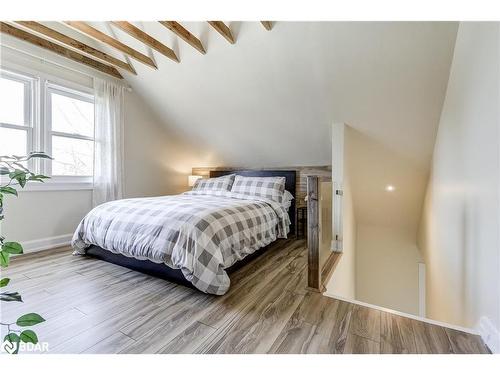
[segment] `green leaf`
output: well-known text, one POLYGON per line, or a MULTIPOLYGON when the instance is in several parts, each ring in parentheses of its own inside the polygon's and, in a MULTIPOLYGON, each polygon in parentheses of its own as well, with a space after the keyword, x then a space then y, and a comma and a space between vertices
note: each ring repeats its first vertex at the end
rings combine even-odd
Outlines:
POLYGON ((14 242, 5 242, 2 247, 2 251, 6 252, 10 254, 22 254, 23 252, 23 248, 20 243, 14 242))
POLYGON ((19 350, 19 346, 18 344, 20 341, 20 337, 15 333, 10 333, 4 337, 4 343, 6 340, 9 344, 4 344, 3 347, 6 352, 10 354, 17 354, 19 350))
POLYGON ((43 179, 49 179, 50 177, 43 175, 37 175, 33 174, 27 179, 30 181, 35 181, 44 182, 43 179))
POLYGON ((18 194, 16 189, 6 186, 8 187, 0 187, 0 192, 1 192, 5 194, 11 194, 17 196, 18 194))
POLYGON ((26 343, 32 343, 34 344, 38 343, 38 338, 35 332, 31 330, 25 330, 21 332, 20 336, 20 340, 26 343))
POLYGON ((46 320, 39 315, 35 313, 29 313, 22 316, 17 319, 16 324, 21 327, 30 326, 38 324, 45 321, 46 320))
POLYGON ((10 279, 8 278, 2 278, 0 281, 0 287, 4 287, 8 285, 10 281, 10 279))
POLYGON ((2 292, 4 293, 0 293, 0 301, 11 302, 23 302, 22 299, 21 295, 17 292, 2 292))
POLYGON ((16 169, 15 170, 9 173, 9 178, 14 179, 16 179, 20 177, 25 177, 27 173, 22 170, 16 169))
POLYGON ((9 177, 17 181, 21 187, 24 187, 26 183, 26 174, 28 174, 24 171, 19 169, 15 169, 14 171, 9 173, 9 177))
POLYGON ((4 251, 0 251, 0 266, 4 267, 8 267, 9 263, 10 254, 4 251))
POLYGON ((10 173, 10 170, 7 168, 2 166, 1 168, 0 166, 0 175, 6 175, 10 173))
POLYGON ((4 341, 14 342, 18 342, 20 341, 20 337, 15 333, 10 333, 4 337, 4 341))

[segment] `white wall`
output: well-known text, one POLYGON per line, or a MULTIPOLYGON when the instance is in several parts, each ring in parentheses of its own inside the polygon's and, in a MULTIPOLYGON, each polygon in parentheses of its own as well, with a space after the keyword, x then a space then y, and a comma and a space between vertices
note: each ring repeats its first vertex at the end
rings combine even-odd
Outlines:
MULTIPOLYGON (((334 149, 332 152, 332 174, 333 182, 341 184, 343 191, 342 201, 341 205, 335 205, 334 199, 334 211, 341 209, 342 247, 342 255, 326 287, 328 294, 342 297, 350 299, 356 299, 356 250, 357 246, 356 241, 356 217, 353 202, 351 181, 353 149, 352 144, 353 129, 350 126, 342 124, 334 124, 333 129, 333 137, 341 137, 341 139, 334 139, 332 143, 334 149), (344 152, 336 152, 336 149, 344 152)), ((338 227, 334 224, 334 233, 338 227)), ((334 222, 338 215, 334 214, 334 222)))
POLYGON ((187 176, 191 173, 196 153, 187 141, 169 133, 159 119, 155 117, 154 113, 136 92, 126 94, 125 109, 125 135, 124 143, 125 157, 124 164, 125 172, 124 191, 125 197, 153 196, 179 193, 187 190, 187 176))
POLYGON ((399 227, 386 227, 378 225, 372 225, 358 224, 357 231, 356 284, 356 298, 361 301, 411 314, 418 315, 419 311, 418 306, 418 264, 421 259, 416 243, 416 233, 412 230, 405 230, 399 227))
POLYGON ((427 190, 420 228, 419 244, 427 266, 427 317, 473 328, 483 316, 500 332, 500 305, 499 210, 499 120, 500 48, 499 23, 465 23, 460 24, 445 102, 443 108, 432 163, 432 170, 427 190))
POLYGON ((356 232, 357 231, 355 214, 353 206, 352 197, 349 179, 347 178, 344 183, 343 208, 343 249, 342 256, 326 287, 328 295, 339 296, 350 299, 357 299, 356 290, 356 259, 357 255, 356 232))
POLYGON ((26 245, 28 250, 32 247, 44 246, 37 243, 42 240, 51 241, 56 245, 67 241, 81 219, 91 208, 91 191, 82 190, 82 191, 41 191, 20 192, 18 197, 8 197, 5 201, 5 218, 2 223, 1 234, 11 240, 21 242, 26 245), (35 244, 25 243, 35 241, 35 244), (62 240, 59 236, 65 236, 62 240))

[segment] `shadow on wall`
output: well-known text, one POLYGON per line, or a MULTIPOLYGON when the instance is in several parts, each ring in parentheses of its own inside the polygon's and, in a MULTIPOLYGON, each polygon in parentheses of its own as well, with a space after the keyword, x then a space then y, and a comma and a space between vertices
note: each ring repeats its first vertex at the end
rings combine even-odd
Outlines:
POLYGON ((191 172, 192 166, 202 164, 215 164, 212 160, 214 154, 210 152, 201 152, 204 148, 178 133, 170 132, 166 126, 157 118, 144 101, 135 92, 126 94, 125 113, 126 122, 125 127, 125 166, 125 197, 153 196, 179 193, 188 190, 187 177, 191 172))
MULTIPOLYGON (((476 286, 477 270, 477 262, 476 253, 466 251, 469 246, 473 247, 476 240, 474 232, 478 233, 480 229, 476 221, 477 209, 474 213, 474 205, 467 207, 463 199, 465 193, 461 187, 448 184, 439 188, 438 196, 445 196, 448 201, 438 202, 433 188, 428 189, 418 236, 418 245, 427 266, 427 314, 429 318, 465 326, 473 326, 476 322, 468 319, 476 313, 475 298, 472 292, 476 286), (444 237, 441 222, 446 221, 446 233, 453 232, 454 236, 444 237), (454 286, 452 292, 449 288, 450 284, 454 286), (431 212, 432 207, 437 212, 431 212), (439 249, 438 253, 435 249, 439 249)), ((432 175, 429 180, 429 187, 434 186, 432 175)))

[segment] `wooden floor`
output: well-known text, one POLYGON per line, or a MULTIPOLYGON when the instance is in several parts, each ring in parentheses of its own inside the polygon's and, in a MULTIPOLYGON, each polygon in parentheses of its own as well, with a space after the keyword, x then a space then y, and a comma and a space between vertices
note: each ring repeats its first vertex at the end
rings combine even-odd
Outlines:
POLYGON ((265 253, 231 276, 232 286, 226 295, 217 297, 94 259, 71 255, 69 248, 19 257, 1 274, 11 278, 11 289, 21 291, 25 303, 2 302, 1 309, 2 321, 13 321, 22 313, 37 312, 47 320, 35 328, 40 340, 50 343, 50 353, 391 353, 487 353, 479 337, 333 299, 305 291, 306 261, 305 241, 299 240, 281 240, 265 253))

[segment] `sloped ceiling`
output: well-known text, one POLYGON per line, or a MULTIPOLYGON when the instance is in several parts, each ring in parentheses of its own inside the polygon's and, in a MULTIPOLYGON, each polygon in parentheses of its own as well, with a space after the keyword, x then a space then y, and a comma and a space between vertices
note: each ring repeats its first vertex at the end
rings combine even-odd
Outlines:
MULTIPOLYGON (((201 163, 231 163, 236 165, 330 164, 330 127, 332 123, 342 121, 427 169, 429 163, 447 82, 457 28, 456 22, 275 22, 271 31, 265 30, 259 22, 228 22, 237 42, 232 46, 205 22, 181 22, 185 27, 201 40, 207 51, 206 56, 200 53, 157 22, 138 22, 134 24, 174 50, 182 62, 176 63, 107 23, 97 22, 92 25, 152 58, 158 66, 158 71, 133 60, 129 60, 138 74, 121 71, 134 90, 146 100, 168 129, 185 136, 188 141, 200 147, 201 163), (274 151, 277 144, 281 144, 279 154, 274 151)), ((61 23, 44 22, 49 26, 123 59, 117 52, 98 43, 61 23)))
POLYGON ((311 23, 277 22, 271 31, 267 31, 257 22, 228 22, 236 37, 236 44, 231 45, 205 23, 182 23, 205 44, 207 54, 203 55, 176 37, 160 24, 152 22, 135 24, 175 50, 182 62, 178 64, 147 48, 119 30, 113 31, 120 40, 154 57, 159 69, 155 70, 131 60, 138 76, 123 73, 133 88, 148 101, 168 128, 181 134, 200 147, 200 163, 262 166, 330 163, 330 126, 335 121, 344 121, 362 133, 373 138, 398 153, 424 167, 429 165, 436 131, 446 87, 457 27, 456 23, 349 23, 315 22, 311 23))
MULTIPOLYGON (((176 64, 153 52, 159 71, 135 64, 138 75, 126 77, 136 91, 148 101, 167 127, 195 147, 197 165, 264 166, 318 165, 331 164, 331 126, 333 122, 347 122, 355 131, 355 147, 358 151, 353 163, 353 190, 357 222, 408 228, 416 233, 438 123, 446 89, 457 29, 457 23, 299 23, 277 22, 269 33, 257 22, 229 23, 236 36, 236 44, 231 45, 205 23, 182 23, 201 39, 207 50, 207 55, 202 55, 184 42, 168 39, 171 35, 155 23, 142 25, 147 32, 168 43, 173 43, 182 63, 176 64), (390 183, 398 189, 390 195, 383 188, 390 183)), ((134 43, 132 39, 117 33, 118 38, 134 43)))
MULTIPOLYGON (((392 174, 389 163, 384 174, 391 183, 408 185, 409 180, 416 190, 400 201, 398 218, 410 209, 413 217, 418 209, 426 180, 447 83, 458 23, 437 22, 275 22, 271 31, 265 30, 259 22, 227 22, 237 40, 233 46, 205 22, 181 22, 185 27, 201 40, 207 52, 204 56, 157 22, 134 22, 135 25, 174 50, 181 61, 176 63, 106 23, 90 23, 95 27, 153 58, 159 68, 156 70, 130 59, 138 75, 120 71, 133 89, 143 98, 171 135, 189 151, 194 166, 238 166, 261 167, 331 164, 331 125, 335 122, 346 122, 356 130, 359 140, 371 140, 381 147, 360 147, 378 155, 377 149, 384 149, 384 159, 401 157, 412 168, 406 168, 399 163, 392 174)), ((358 220, 368 219, 383 208, 376 194, 364 195, 363 205, 356 209, 358 220)), ((45 24, 103 50, 103 46, 60 23, 45 22, 45 24)), ((357 184, 373 183, 368 174, 358 173, 357 184)), ((361 159, 366 167, 377 159, 367 156, 361 159)), ((124 58, 107 47, 105 52, 124 58)))

